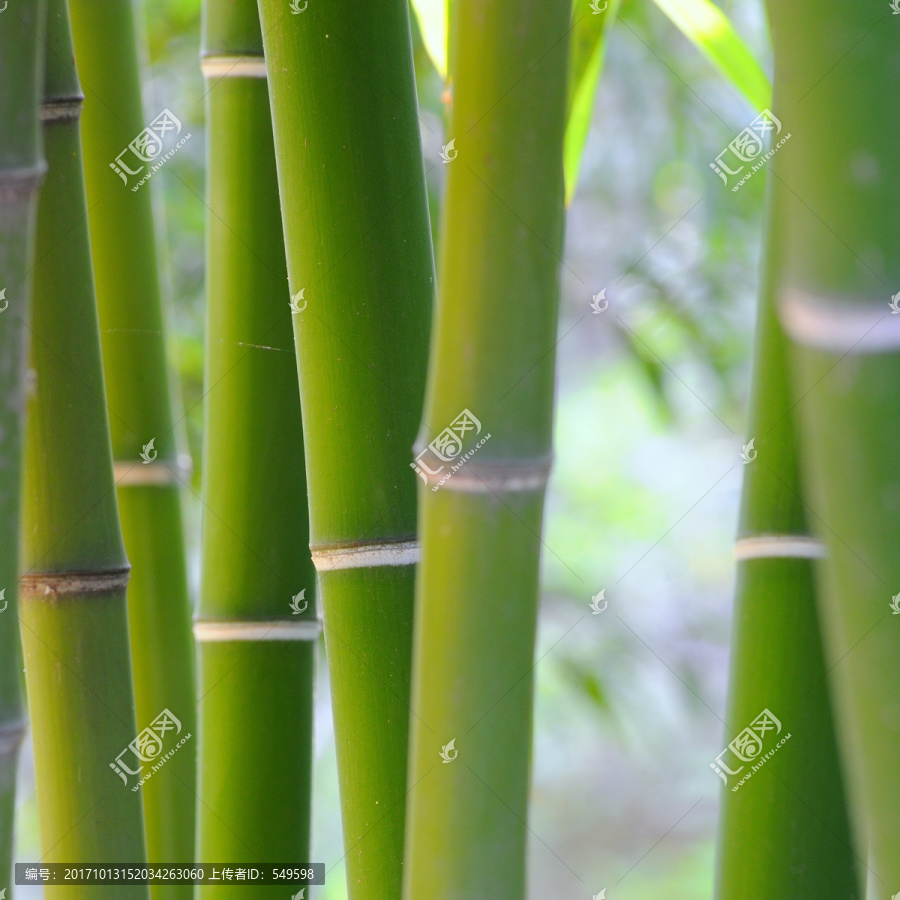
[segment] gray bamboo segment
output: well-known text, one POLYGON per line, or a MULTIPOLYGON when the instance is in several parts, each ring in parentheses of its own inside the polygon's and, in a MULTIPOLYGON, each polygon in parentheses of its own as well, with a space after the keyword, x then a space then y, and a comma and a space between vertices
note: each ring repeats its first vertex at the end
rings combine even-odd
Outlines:
POLYGON ((753 438, 756 457, 745 465, 741 517, 735 551, 738 562, 727 729, 723 750, 710 766, 723 782, 717 860, 716 900, 742 900, 747 897, 816 900, 824 896, 861 898, 859 878, 866 867, 855 858, 844 778, 840 765, 816 600, 814 567, 825 547, 810 534, 801 488, 792 398, 787 370, 786 339, 774 312, 773 289, 783 270, 783 184, 777 178, 770 184, 766 265, 758 315, 748 439, 753 438))
MULTIPOLYGON (((35 764, 43 861, 65 863, 146 862, 141 796, 134 778, 128 787, 112 767, 134 745, 146 759, 155 748, 137 732, 131 674, 125 599, 128 571, 117 514, 91 266, 78 123, 82 99, 75 68, 65 0, 52 0, 49 9, 46 70, 42 114, 48 171, 38 210, 30 359, 36 386, 27 403, 20 610, 29 706, 35 739, 35 764)), ((97 900, 108 895, 108 886, 47 886, 44 896, 69 900, 97 900)), ((149 900, 146 886, 122 886, 116 896, 149 900)))
POLYGON ((21 4, 0 21, 0 121, 5 125, 0 131, 0 394, 5 400, 0 406, 0 890, 8 887, 11 896, 16 777, 19 749, 27 725, 20 691, 21 661, 17 596, 23 421, 27 342, 34 235, 38 190, 45 171, 41 146, 39 115, 46 16, 43 2, 21 4))
MULTIPOLYGON (((103 358, 117 490, 125 546, 133 567, 128 592, 130 634, 139 730, 147 729, 164 708, 172 710, 188 733, 195 731, 193 650, 179 491, 188 476, 177 454, 170 395, 150 186, 132 192, 112 167, 118 156, 136 160, 127 149, 162 110, 154 110, 148 119, 143 113, 133 5, 129 0, 70 0, 74 39, 82 81, 88 86, 82 121, 86 185, 103 358), (153 441, 153 447, 141 456, 144 446, 153 441)), ((194 859, 195 742, 188 742, 143 789, 149 860, 152 864, 181 863, 194 859)), ((191 885, 155 885, 152 892, 154 900, 175 900, 192 896, 191 885)), ((144 154, 151 156, 157 145, 152 143, 144 154)))
POLYGON ((261 0, 261 12, 292 300, 306 452, 313 557, 319 573, 333 706, 349 896, 355 900, 396 900, 401 890, 405 808, 416 524, 415 476, 407 463, 421 414, 434 275, 411 50, 409 14, 405 0, 364 0, 351 6, 334 0, 312 3, 294 16, 281 0, 261 0))
POLYGON ((900 806, 900 772, 895 761, 900 733, 900 618, 895 617, 900 592, 899 521, 900 480, 896 449, 900 444, 900 344, 895 295, 900 291, 900 186, 893 174, 900 131, 900 97, 886 87, 895 78, 897 21, 888 10, 836 1, 768 2, 775 41, 775 110, 790 138, 771 159, 771 172, 786 188, 783 206, 784 261, 776 286, 778 315, 791 340, 791 358, 810 508, 815 511, 814 523, 830 552, 820 599, 843 758, 849 769, 858 816, 870 845, 858 847, 859 856, 870 859, 877 900, 887 900, 900 890, 900 806))
MULTIPOLYGON (((271 121, 258 13, 254 0, 207 0, 204 7, 202 68, 207 77, 207 333, 202 588, 196 624, 200 680, 198 858, 210 863, 229 863, 250 856, 296 867, 310 862, 310 839, 314 662, 319 630, 315 600, 315 570, 311 561, 300 402, 271 121)), ((199 898, 286 898, 290 886, 223 885, 200 886, 199 898)))
POLYGON ((448 133, 457 155, 449 162, 441 231, 438 302, 423 426, 414 465, 420 476, 420 527, 422 555, 417 588, 413 705, 404 898, 523 900, 524 896, 535 638, 543 497, 550 463, 559 266, 563 240, 563 149, 570 5, 564 1, 462 0, 456 6, 453 102, 448 133))

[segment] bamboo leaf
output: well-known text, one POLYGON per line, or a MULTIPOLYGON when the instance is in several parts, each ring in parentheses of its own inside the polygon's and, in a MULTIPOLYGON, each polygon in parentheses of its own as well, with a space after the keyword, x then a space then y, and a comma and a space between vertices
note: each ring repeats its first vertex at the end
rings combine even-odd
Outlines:
POLYGON ((448 6, 449 0, 410 0, 411 7, 417 19, 424 43, 435 66, 442 78, 446 79, 448 68, 447 62, 448 6))
POLYGON ((760 111, 768 107, 771 102, 771 84, 752 52, 738 34, 722 11, 709 0, 653 0, 657 5, 682 32, 737 89, 760 111))
POLYGON ((576 20, 571 33, 567 112, 567 122, 564 147, 564 162, 567 206, 572 199, 589 130, 595 95, 605 56, 607 23, 611 23, 617 13, 620 0, 610 0, 602 11, 583 12, 583 0, 577 0, 579 9, 573 9, 573 16, 576 20))

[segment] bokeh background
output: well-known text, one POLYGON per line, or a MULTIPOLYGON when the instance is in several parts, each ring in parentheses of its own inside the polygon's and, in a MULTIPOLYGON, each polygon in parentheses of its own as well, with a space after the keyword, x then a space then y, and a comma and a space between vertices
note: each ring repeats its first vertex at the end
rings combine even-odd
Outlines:
MULTIPOLYGON (((625 0, 612 32, 577 193, 568 212, 559 327, 556 454, 544 538, 543 593, 535 672, 537 690, 531 819, 530 898, 586 899, 606 888, 608 900, 701 900, 711 898, 719 780, 708 766, 723 740, 733 573, 731 545, 736 527, 765 177, 755 178, 733 194, 708 165, 755 113, 648 0, 625 0), (605 288, 609 307, 597 316, 590 309, 591 296, 605 288), (594 616, 588 602, 603 589, 608 607, 594 616)), ((194 488, 199 493, 202 437, 204 318, 204 83, 199 70, 200 0, 152 0, 142 13, 149 51, 145 106, 149 114, 169 106, 194 136, 151 182, 165 232, 171 362, 180 379, 185 435, 195 463, 194 488)), ((344 900, 346 893, 327 675, 321 651, 317 694, 314 858, 328 866, 327 884, 309 892, 318 900, 344 900)), ((442 86, 416 34, 416 57, 424 148, 433 220, 437 220, 441 193, 442 86)), ((40 859, 30 745, 22 764, 17 861, 40 859)), ((720 5, 769 71, 767 27, 760 0, 725 0, 720 5)), ((188 492, 185 501, 194 593, 197 588, 200 503, 188 492)), ((17 896, 37 899, 40 887, 16 888, 17 896)))

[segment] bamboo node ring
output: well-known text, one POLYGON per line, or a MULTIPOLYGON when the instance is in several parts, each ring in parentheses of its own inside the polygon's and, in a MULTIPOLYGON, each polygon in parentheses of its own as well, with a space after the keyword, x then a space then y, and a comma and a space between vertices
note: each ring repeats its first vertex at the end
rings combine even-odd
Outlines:
POLYGON ((193 625, 194 639, 199 642, 264 641, 315 641, 321 632, 322 624, 320 620, 291 621, 281 620, 229 621, 196 620, 193 625))
POLYGON ((266 66, 264 57, 257 57, 245 55, 217 55, 201 58, 201 72, 205 78, 224 78, 228 77, 267 78, 266 66))
POLYGON ((736 560, 743 561, 754 559, 779 558, 820 559, 827 557, 827 548, 822 542, 808 536, 779 534, 780 535, 760 535, 742 538, 734 543, 734 555, 736 560))
POLYGON ((42 103, 40 110, 40 118, 42 122, 72 120, 79 119, 84 99, 82 95, 75 96, 54 98, 42 103))
POLYGON ((318 572, 358 568, 413 565, 419 562, 421 555, 420 543, 411 539, 402 541, 362 544, 339 547, 317 548, 312 550, 312 560, 318 572))
POLYGON ((130 566, 102 572, 77 572, 28 574, 20 577, 19 584, 20 597, 62 596, 115 594, 126 590, 129 582, 130 566))
POLYGON ((117 487, 138 486, 167 486, 180 484, 189 481, 192 473, 192 462, 190 456, 181 453, 176 459, 157 459, 149 463, 139 459, 114 462, 114 478, 117 487))

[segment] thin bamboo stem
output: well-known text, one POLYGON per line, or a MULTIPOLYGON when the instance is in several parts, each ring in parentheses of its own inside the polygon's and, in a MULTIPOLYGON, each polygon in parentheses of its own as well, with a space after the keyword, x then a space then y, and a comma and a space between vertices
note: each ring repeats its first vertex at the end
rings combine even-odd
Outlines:
MULTIPOLYGON (((75 68, 65 0, 51 0, 49 11, 43 115, 45 149, 49 170, 39 203, 30 362, 36 373, 36 388, 27 405, 23 532, 23 574, 20 585, 22 631, 29 706, 35 737, 35 766, 44 861, 68 863, 146 862, 141 793, 125 788, 111 767, 137 736, 128 642, 125 593, 128 571, 117 514, 93 288, 78 123, 82 99, 75 68)), ((45 886, 45 896, 92 900, 108 895, 108 886, 45 886)), ((148 900, 150 890, 144 886, 120 886, 116 896, 148 900)), ((145 756, 153 749, 142 743, 145 756)))
MULTIPOLYGON (((196 730, 193 654, 179 488, 183 484, 173 425, 150 187, 133 193, 110 166, 149 124, 143 112, 133 6, 130 0, 97 3, 92 0, 70 0, 74 41, 82 80, 88 87, 82 122, 86 186, 107 398, 112 413, 110 425, 120 515, 125 544, 132 566, 128 592, 130 638, 139 731, 149 727, 162 710, 171 709, 188 734, 196 730), (153 439, 156 459, 148 465, 141 458, 142 447, 153 439)), ((187 862, 194 859, 195 741, 185 744, 143 788, 149 862, 154 864, 187 862)), ((153 900, 189 898, 193 891, 191 885, 153 885, 153 900)))
POLYGON ((410 41, 409 13, 405 0, 348 4, 324 0, 293 16, 280 0, 261 0, 261 8, 291 292, 301 310, 294 316, 309 484, 312 550, 319 572, 333 705, 349 895, 360 900, 396 900, 401 890, 415 551, 408 549, 416 534, 415 478, 407 463, 421 411, 434 276, 410 41))
POLYGON ((861 898, 859 877, 864 868, 855 857, 843 774, 840 765, 816 604, 814 561, 825 549, 810 536, 800 484, 797 444, 787 366, 786 339, 774 313, 773 292, 783 267, 783 185, 777 178, 770 186, 766 269, 759 307, 749 432, 754 441, 755 459, 745 465, 741 519, 736 552, 739 558, 732 644, 732 659, 726 747, 712 765, 723 781, 716 891, 717 900, 739 900, 746 897, 791 897, 800 900, 817 900, 824 896, 861 898))
MULTIPOLYGON (((206 0, 203 18, 203 68, 207 78, 208 179, 207 264, 208 327, 207 334, 202 591, 195 630, 199 648, 201 730, 198 853, 204 862, 232 862, 249 856, 294 866, 309 862, 310 836, 314 661, 319 628, 315 608, 315 570, 311 562, 300 403, 272 131, 258 12, 254 0, 206 0)), ((202 885, 199 897, 287 897, 288 884, 280 887, 202 885)))
POLYGON ((44 173, 39 121, 46 12, 43 2, 34 2, 12 12, 0 24, 0 122, 6 123, 0 131, 0 329, 0 421, 0 635, 0 890, 11 886, 17 762, 26 723, 20 690, 21 660, 17 596, 23 420, 27 340, 35 221, 39 186, 44 173))
POLYGON ((899 620, 892 615, 900 581, 897 505, 900 488, 895 448, 900 444, 900 420, 897 415, 900 344, 890 298, 900 288, 900 249, 895 238, 900 224, 900 188, 894 176, 900 102, 886 86, 895 75, 896 18, 862 5, 827 2, 772 0, 767 4, 774 36, 776 112, 789 138, 771 160, 771 172, 787 188, 781 210, 785 239, 784 260, 776 285, 776 307, 789 338, 807 489, 814 522, 829 550, 820 599, 842 754, 848 771, 860 827, 872 846, 860 846, 860 855, 871 860, 876 899, 885 900, 900 891, 900 809, 895 801, 900 788, 895 746, 900 738, 900 671, 895 664, 900 652, 899 620))
POLYGON ((419 486, 423 559, 418 573, 413 708, 404 897, 522 899, 525 895, 525 862, 532 713, 532 679, 543 497, 550 461, 558 275, 563 240, 563 159, 570 8, 568 2, 457 2, 453 100, 449 130, 459 156, 449 163, 441 233, 438 302, 424 418, 416 464, 425 483, 419 486))

